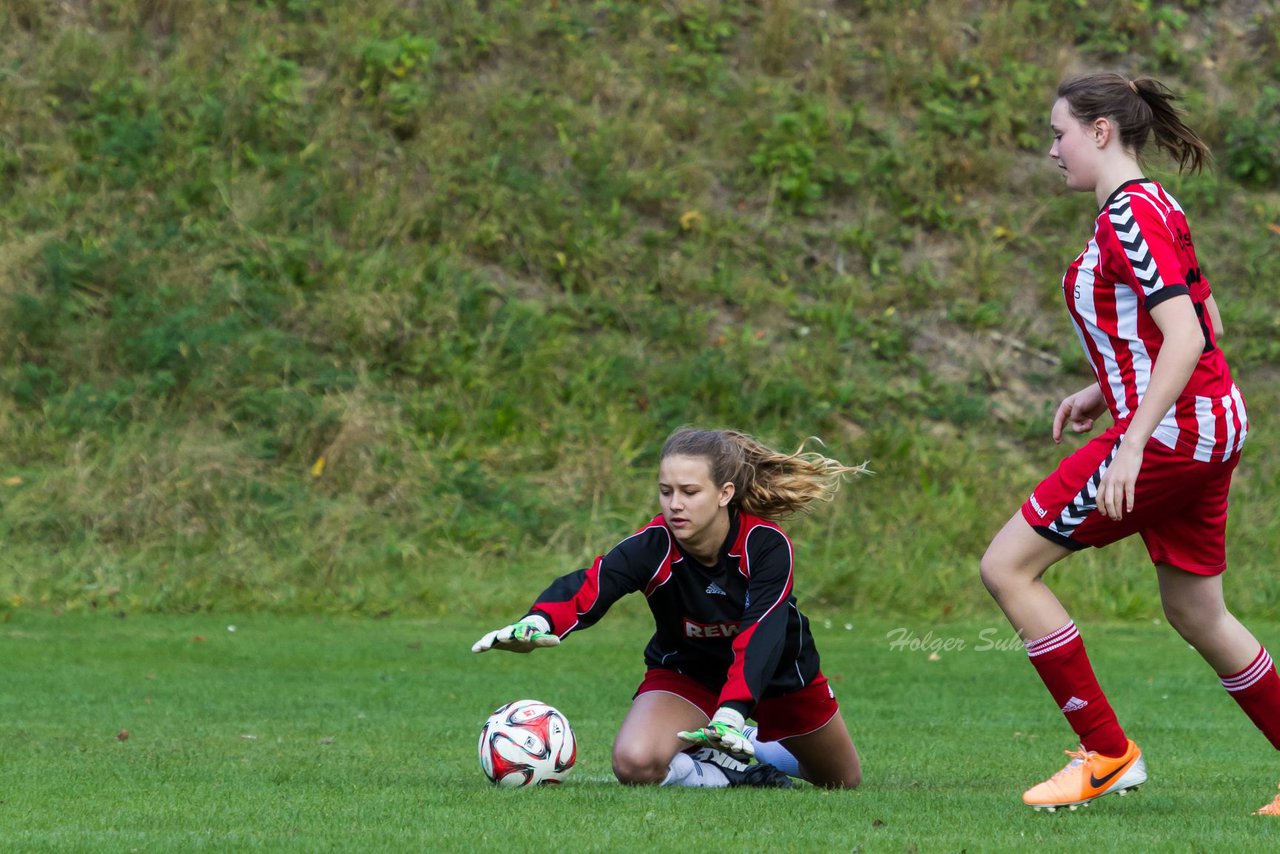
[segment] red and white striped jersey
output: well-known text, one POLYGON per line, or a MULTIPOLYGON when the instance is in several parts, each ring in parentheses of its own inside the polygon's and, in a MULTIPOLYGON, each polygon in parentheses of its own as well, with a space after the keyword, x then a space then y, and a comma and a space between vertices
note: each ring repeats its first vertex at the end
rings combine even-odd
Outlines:
POLYGON ((1215 462, 1232 458, 1244 443, 1248 425, 1246 407, 1206 317, 1205 302, 1211 293, 1209 283, 1201 274, 1186 218, 1178 202, 1156 182, 1140 179, 1122 184, 1104 205, 1095 222, 1095 231, 1082 254, 1070 265, 1063 282, 1064 294, 1073 323, 1117 425, 1127 426, 1145 393, 1164 338, 1149 312, 1163 300, 1189 294, 1207 341, 1203 354, 1184 390, 1159 424, 1152 437, 1169 448, 1199 460, 1215 462))

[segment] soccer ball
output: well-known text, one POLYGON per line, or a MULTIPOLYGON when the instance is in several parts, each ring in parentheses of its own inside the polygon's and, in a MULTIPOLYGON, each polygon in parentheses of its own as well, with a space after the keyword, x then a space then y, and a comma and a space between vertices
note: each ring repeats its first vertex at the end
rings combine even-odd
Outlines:
POLYGON ((562 713, 550 705, 534 700, 524 699, 509 703, 497 709, 486 721, 481 732, 478 746, 481 769, 487 778, 497 786, 512 787, 559 784, 568 774, 576 759, 576 739, 569 723, 562 713))

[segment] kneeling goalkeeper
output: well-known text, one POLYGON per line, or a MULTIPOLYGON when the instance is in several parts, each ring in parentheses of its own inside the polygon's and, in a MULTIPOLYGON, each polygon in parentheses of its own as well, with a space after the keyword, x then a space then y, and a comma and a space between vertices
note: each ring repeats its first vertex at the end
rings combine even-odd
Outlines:
POLYGON ((773 520, 805 510, 815 501, 831 499, 843 476, 864 472, 816 453, 781 454, 740 432, 679 429, 669 437, 662 451, 658 480, 661 514, 586 568, 561 577, 544 590, 523 620, 485 635, 472 649, 523 652, 557 644, 570 633, 594 625, 615 601, 628 593, 643 592, 655 621, 655 632, 644 652, 647 670, 617 736, 612 753, 613 772, 622 783, 713 787, 736 786, 789 787, 793 776, 823 787, 854 788, 862 779, 859 758, 820 663, 807 618, 799 611, 793 591, 793 552, 789 538, 773 520), (759 727, 745 725, 750 716, 759 727))

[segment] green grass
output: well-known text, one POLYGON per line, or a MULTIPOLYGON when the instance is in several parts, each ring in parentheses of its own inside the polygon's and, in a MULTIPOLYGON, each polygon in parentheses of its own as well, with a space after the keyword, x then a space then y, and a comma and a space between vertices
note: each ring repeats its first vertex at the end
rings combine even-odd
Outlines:
MULTIPOLYGON (((484 851, 501 848, 612 851, 758 850, 797 851, 1077 851, 1083 848, 1172 852, 1269 850, 1273 824, 1247 814, 1271 795, 1280 772, 1274 752, 1218 686, 1211 672, 1166 626, 1137 622, 1082 626, 1100 676, 1124 723, 1146 750, 1152 781, 1134 796, 1106 799, 1079 813, 1034 814, 1018 802, 1021 788, 1059 768, 1071 735, 1019 649, 1005 650, 1009 636, 999 619, 952 622, 851 618, 815 622, 815 633, 864 763, 865 782, 857 792, 624 789, 609 774, 609 746, 639 678, 647 622, 624 602, 606 625, 535 656, 472 655, 467 647, 489 624, 459 619, 368 619, 270 616, 62 616, 18 612, 0 626, 7 690, 0 695, 0 820, 9 850, 76 852, 147 850, 484 851), (580 742, 579 763, 564 786, 553 790, 515 791, 492 789, 479 772, 474 746, 483 718, 497 705, 527 695, 554 703, 570 717, 580 742), (893 648, 902 628, 927 645, 922 649, 893 648), (930 656, 929 642, 965 644, 930 656)), ((1280 641, 1280 623, 1252 626, 1272 648, 1280 641)))

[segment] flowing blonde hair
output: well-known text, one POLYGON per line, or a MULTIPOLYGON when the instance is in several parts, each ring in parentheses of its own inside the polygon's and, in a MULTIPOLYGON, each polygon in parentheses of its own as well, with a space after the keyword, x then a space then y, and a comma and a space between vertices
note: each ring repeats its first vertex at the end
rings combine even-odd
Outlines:
POLYGON ((857 466, 849 466, 816 452, 804 452, 804 442, 792 455, 776 451, 748 434, 731 430, 701 430, 683 426, 673 432, 664 443, 661 459, 676 455, 705 458, 708 462, 712 479, 717 485, 733 482, 736 491, 730 505, 740 507, 744 512, 770 520, 807 512, 815 501, 831 501, 845 477, 870 473, 865 462, 857 466))

